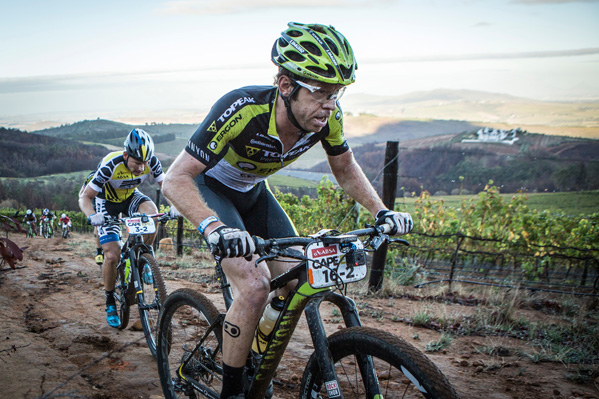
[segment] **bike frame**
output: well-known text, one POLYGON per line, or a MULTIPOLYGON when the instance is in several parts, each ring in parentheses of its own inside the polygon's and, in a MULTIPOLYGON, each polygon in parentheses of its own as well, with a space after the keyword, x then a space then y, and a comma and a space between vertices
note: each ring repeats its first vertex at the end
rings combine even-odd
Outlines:
MULTIPOLYGON (((248 398, 263 398, 267 390, 301 316, 305 312, 308 325, 314 346, 314 351, 328 391, 330 395, 342 398, 332 358, 329 354, 326 333, 320 313, 320 306, 323 301, 328 301, 336 305, 341 311, 346 327, 362 326, 354 300, 333 291, 335 286, 316 289, 310 286, 307 280, 307 260, 301 260, 298 264, 285 273, 273 279, 270 285, 271 292, 286 285, 290 281, 298 279, 297 285, 288 295, 284 307, 275 324, 260 362, 256 369, 248 394, 248 398)), ((380 389, 371 359, 367 356, 357 359, 359 368, 364 380, 372 381, 367 388, 367 397, 373 398, 380 394, 380 389)), ((186 379, 183 373, 186 364, 202 346, 205 339, 217 328, 221 328, 226 314, 221 314, 219 318, 212 324, 183 362, 178 371, 180 377, 192 383, 192 379, 186 379)), ((233 301, 231 290, 221 266, 221 258, 215 256, 217 277, 221 283, 221 288, 228 310, 233 301)), ((193 384, 205 396, 216 399, 220 398, 220 394, 193 384)), ((306 240, 302 245, 310 242, 306 240)))
MULTIPOLYGON (((122 260, 130 259, 132 277, 131 280, 133 283, 138 306, 142 309, 147 309, 156 308, 157 305, 153 304, 147 305, 149 304, 142 305, 143 301, 142 300, 143 291, 141 288, 139 270, 137 266, 138 259, 142 254, 147 253, 154 255, 152 246, 143 243, 143 234, 133 234, 135 235, 130 235, 121 252, 127 255, 122 260)), ((123 260, 120 265, 124 265, 123 260)))

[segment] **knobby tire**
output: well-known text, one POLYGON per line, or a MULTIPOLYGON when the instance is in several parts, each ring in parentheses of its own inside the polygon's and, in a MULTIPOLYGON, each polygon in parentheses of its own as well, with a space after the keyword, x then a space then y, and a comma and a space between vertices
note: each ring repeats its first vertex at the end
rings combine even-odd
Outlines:
POLYGON ((114 294, 117 310, 121 323, 118 329, 122 330, 126 328, 129 322, 130 314, 130 304, 134 302, 128 298, 133 291, 134 293, 133 284, 128 284, 125 280, 124 263, 120 263, 117 267, 117 278, 116 278, 114 294))
POLYGON ((213 322, 219 317, 220 313, 210 300, 200 293, 190 289, 179 289, 169 295, 162 307, 158 335, 157 362, 161 384, 165 398, 169 399, 180 398, 196 398, 196 392, 189 381, 193 381, 211 392, 212 396, 218 398, 220 395, 222 380, 222 325, 218 325, 207 337, 200 348, 195 352, 185 367, 181 367, 184 358, 195 350, 197 343, 204 335, 213 322), (185 376, 184 380, 178 374, 180 367, 185 376))
POLYGON ((163 304, 167 296, 166 287, 158 264, 153 256, 148 253, 143 253, 138 260, 138 267, 140 279, 139 283, 143 294, 142 302, 138 302, 138 308, 141 322, 146 340, 149 348, 153 356, 156 357, 156 351, 157 333, 160 308, 163 304), (149 265, 152 273, 152 284, 145 284, 143 275, 145 265, 149 265))
MULTIPOLYGON (((328 338, 330 351, 334 362, 340 389, 345 399, 360 398, 365 398, 365 387, 367 383, 360 373, 356 356, 371 356, 373 361, 383 398, 394 398, 459 399, 457 393, 439 369, 422 353, 414 347, 400 338, 384 331, 365 327, 351 327, 339 331, 333 334, 328 338), (422 389, 417 389, 420 384, 422 389)), ((307 399, 316 397, 329 398, 315 354, 313 354, 307 365, 302 378, 300 398, 307 399)))

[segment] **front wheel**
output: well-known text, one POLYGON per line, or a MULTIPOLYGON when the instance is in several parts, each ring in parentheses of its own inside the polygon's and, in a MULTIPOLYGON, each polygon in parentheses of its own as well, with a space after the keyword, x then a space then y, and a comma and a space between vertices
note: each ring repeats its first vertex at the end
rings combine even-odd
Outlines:
POLYGON ((158 322, 160 309, 166 299, 167 295, 165 284, 158 265, 154 257, 148 253, 143 253, 138 260, 138 267, 140 279, 140 290, 141 294, 137 296, 137 303, 141 322, 146 340, 149 348, 153 356, 156 357, 156 347, 158 322))
POLYGON ((162 308, 158 333, 157 363, 160 380, 165 399, 183 398, 187 397, 194 398, 202 393, 207 397, 216 398, 220 397, 222 381, 222 322, 220 322, 220 314, 212 302, 200 293, 190 289, 179 289, 168 296, 162 308))
POLYGON ((117 278, 116 278, 114 294, 117 311, 119 315, 120 321, 118 329, 122 330, 126 328, 129 322, 130 312, 130 305, 133 301, 129 298, 133 290, 132 284, 128 283, 125 274, 125 262, 120 262, 117 266, 117 278))
POLYGON ((365 327, 351 327, 332 334, 328 339, 330 352, 334 362, 338 385, 333 381, 323 381, 316 355, 312 355, 307 365, 302 378, 300 399, 336 397, 341 392, 344 398, 371 398, 376 397, 413 399, 417 398, 436 399, 459 399, 457 393, 439 369, 422 353, 402 339, 384 331, 365 327), (364 367, 370 363, 373 367, 364 367))

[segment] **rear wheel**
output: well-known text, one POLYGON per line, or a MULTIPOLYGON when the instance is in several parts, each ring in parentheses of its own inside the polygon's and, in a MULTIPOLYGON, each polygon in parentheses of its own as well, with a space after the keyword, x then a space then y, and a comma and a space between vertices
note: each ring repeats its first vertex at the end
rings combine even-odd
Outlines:
POLYGON ((148 346, 153 356, 156 357, 156 349, 157 333, 160 309, 167 296, 165 284, 158 265, 154 257, 148 253, 144 253, 138 259, 138 267, 140 279, 141 297, 138 295, 137 304, 142 325, 148 346))
POLYGON ((158 370, 164 395, 168 399, 189 397, 194 399, 200 390, 209 392, 212 396, 203 395, 209 397, 219 397, 222 383, 222 324, 218 322, 220 314, 212 302, 200 293, 190 289, 178 289, 169 296, 163 306, 159 324, 157 358, 158 370))
POLYGON ((439 369, 422 353, 402 339, 384 331, 363 327, 351 327, 333 334, 328 338, 330 352, 334 362, 338 383, 324 381, 315 354, 312 355, 306 367, 302 380, 300 398, 328 398, 338 396, 340 391, 344 398, 354 398, 377 397, 410 399, 459 399, 457 393, 439 369), (368 363, 372 363, 375 373, 361 372, 360 366, 368 363))

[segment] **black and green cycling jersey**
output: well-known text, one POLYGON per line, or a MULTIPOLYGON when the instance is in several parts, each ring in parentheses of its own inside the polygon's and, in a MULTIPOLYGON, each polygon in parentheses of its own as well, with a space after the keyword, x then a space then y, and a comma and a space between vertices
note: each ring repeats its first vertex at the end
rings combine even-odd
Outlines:
POLYGON ((189 141, 185 150, 207 167, 204 173, 232 189, 243 192, 249 191, 253 186, 284 167, 290 164, 320 141, 328 156, 340 155, 350 149, 343 135, 343 115, 339 105, 331 115, 326 126, 319 132, 305 133, 293 148, 283 154, 283 145, 276 130, 275 115, 275 101, 283 101, 278 98, 278 88, 274 86, 248 86, 230 92, 217 101, 189 141))

